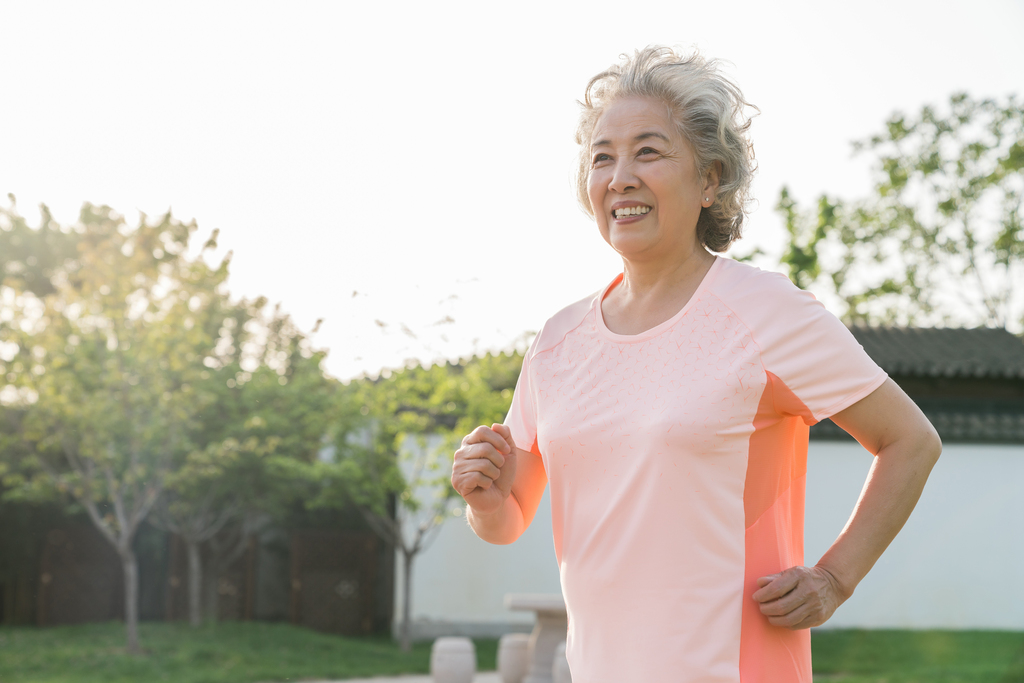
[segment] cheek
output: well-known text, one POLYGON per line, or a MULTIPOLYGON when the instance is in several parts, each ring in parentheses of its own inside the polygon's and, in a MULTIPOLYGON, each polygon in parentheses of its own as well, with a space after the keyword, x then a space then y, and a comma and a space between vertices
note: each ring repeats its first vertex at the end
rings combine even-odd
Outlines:
POLYGON ((608 219, 604 209, 604 203, 605 193, 602 189, 607 187, 607 182, 602 186, 599 174, 591 173, 588 178, 587 188, 587 192, 593 214, 594 219, 599 232, 607 242, 609 239, 609 230, 608 219))
POLYGON ((602 187, 606 187, 607 183, 602 184, 601 173, 598 171, 589 173, 587 181, 587 192, 592 208, 596 214, 600 213, 603 202, 603 196, 602 187))
POLYGON ((593 215, 593 218, 600 233, 607 239, 608 225, 608 219, 603 206, 604 202, 603 193, 599 190, 595 184, 591 183, 588 186, 588 195, 593 215))

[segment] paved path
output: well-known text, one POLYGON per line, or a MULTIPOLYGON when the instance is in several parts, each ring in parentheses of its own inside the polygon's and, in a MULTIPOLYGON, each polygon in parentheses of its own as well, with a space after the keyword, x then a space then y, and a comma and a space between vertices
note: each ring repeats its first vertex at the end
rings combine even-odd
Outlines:
MULTIPOLYGON (((360 679, 347 679, 344 681, 309 681, 305 683, 433 683, 433 679, 428 675, 405 675, 393 677, 380 677, 360 679)), ((497 672, 478 672, 474 679, 474 683, 501 683, 501 680, 497 672)))

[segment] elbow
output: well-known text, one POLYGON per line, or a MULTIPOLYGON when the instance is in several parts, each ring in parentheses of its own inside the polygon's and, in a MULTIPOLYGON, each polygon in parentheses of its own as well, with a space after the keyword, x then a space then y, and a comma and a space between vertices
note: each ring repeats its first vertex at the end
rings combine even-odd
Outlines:
POLYGON ((510 537, 488 538, 482 539, 493 545, 509 545, 513 543, 518 540, 518 536, 508 536, 510 537))
POLYGON ((924 434, 922 437, 922 442, 920 450, 930 470, 936 464, 942 452, 942 442, 940 437, 932 424, 928 423, 924 434))
POLYGON ((493 545, 508 545, 513 543, 522 535, 522 530, 511 527, 505 524, 497 526, 488 524, 472 517, 469 517, 470 525, 476 535, 482 540, 493 545))
POLYGON ((493 545, 508 545, 516 541, 523 534, 524 526, 503 515, 492 516, 479 514, 469 506, 467 512, 467 517, 470 527, 479 538, 493 545))
POLYGON ((508 533, 502 534, 489 533, 485 531, 476 529, 474 527, 474 531, 478 537, 490 544, 495 545, 509 545, 515 542, 521 534, 508 533))
POLYGON ((942 443, 940 438, 938 434, 933 429, 934 439, 934 446, 932 460, 933 465, 937 462, 941 454, 942 450, 942 443))

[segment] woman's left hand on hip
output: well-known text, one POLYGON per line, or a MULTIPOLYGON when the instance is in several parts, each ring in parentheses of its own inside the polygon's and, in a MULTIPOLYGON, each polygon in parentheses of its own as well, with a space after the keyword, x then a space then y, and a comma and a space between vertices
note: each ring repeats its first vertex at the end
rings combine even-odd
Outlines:
POLYGON ((761 613, 767 616, 770 624, 795 630, 808 628, 820 625, 827 621, 847 596, 841 595, 838 581, 825 568, 796 566, 779 573, 759 578, 756 582, 760 588, 753 595, 753 599, 759 603, 761 613))

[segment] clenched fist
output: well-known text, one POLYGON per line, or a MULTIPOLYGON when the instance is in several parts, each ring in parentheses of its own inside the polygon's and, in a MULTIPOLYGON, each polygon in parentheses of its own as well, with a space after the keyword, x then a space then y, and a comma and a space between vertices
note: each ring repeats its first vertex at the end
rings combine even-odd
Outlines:
POLYGON ((455 452, 453 466, 452 485, 474 511, 485 515, 497 511, 510 494, 516 471, 516 448, 509 429, 503 424, 493 424, 490 428, 483 426, 477 428, 462 440, 462 446, 455 452))
POLYGON ((761 613, 767 616, 770 624, 795 630, 808 628, 820 625, 829 619, 835 611, 849 596, 844 594, 834 576, 824 568, 796 566, 776 574, 757 578, 758 589, 752 596, 759 604, 761 613))

